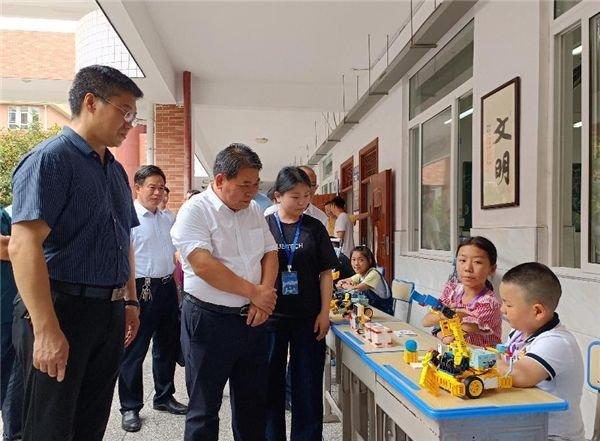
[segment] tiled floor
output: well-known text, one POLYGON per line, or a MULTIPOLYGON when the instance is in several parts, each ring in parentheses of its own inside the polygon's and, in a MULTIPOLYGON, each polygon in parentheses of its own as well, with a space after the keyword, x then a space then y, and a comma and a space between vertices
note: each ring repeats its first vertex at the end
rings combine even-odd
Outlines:
MULTIPOLYGON (((119 403, 116 391, 104 440, 109 441, 133 440, 144 441, 158 441, 183 440, 185 417, 152 410, 153 383, 151 367, 151 357, 147 357, 144 366, 144 388, 146 400, 146 404, 140 413, 142 420, 142 429, 136 433, 127 433, 121 429, 121 415, 119 411, 119 403)), ((220 432, 219 439, 223 441, 233 440, 233 435, 231 429, 231 414, 228 390, 226 390, 220 414, 220 432)), ((185 388, 184 369, 178 366, 175 373, 176 392, 175 396, 177 400, 187 403, 187 396, 185 388)), ((324 425, 323 439, 327 441, 341 441, 342 437, 341 423, 329 423, 324 425)), ((287 412, 287 424, 289 429, 291 413, 287 412)))

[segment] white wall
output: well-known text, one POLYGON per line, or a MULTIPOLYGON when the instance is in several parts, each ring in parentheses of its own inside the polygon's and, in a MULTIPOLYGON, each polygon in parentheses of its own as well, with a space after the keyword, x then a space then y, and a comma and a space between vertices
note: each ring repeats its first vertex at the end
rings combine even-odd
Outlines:
POLYGON ((206 106, 194 104, 192 111, 192 129, 195 151, 207 171, 211 170, 216 154, 233 142, 240 142, 251 146, 259 155, 263 164, 261 179, 265 181, 274 181, 279 170, 284 166, 293 164, 296 159, 299 166, 307 160, 306 144, 311 143, 314 147, 314 137, 305 134, 310 133, 316 119, 322 119, 321 113, 317 112, 297 110, 281 110, 237 108, 214 106, 206 106), (270 141, 264 144, 258 144, 255 139, 265 137, 270 141))
MULTIPOLYGON (((497 285, 503 272, 518 263, 535 260, 546 261, 548 229, 547 178, 549 172, 545 159, 552 150, 548 145, 547 126, 548 79, 550 66, 549 49, 549 15, 550 2, 509 2, 479 1, 471 12, 475 19, 475 42, 473 88, 474 100, 473 135, 473 234, 485 235, 495 243, 499 252, 499 270, 494 280, 497 285), (520 206, 493 210, 480 210, 480 101, 482 96, 516 76, 521 77, 520 196, 520 206)), ((452 268, 447 260, 406 254, 406 220, 409 214, 407 180, 401 173, 408 158, 408 145, 401 145, 406 138, 405 117, 407 100, 403 100, 401 87, 396 87, 332 150, 334 171, 338 170, 341 163, 353 155, 358 165, 358 151, 375 138, 379 138, 380 170, 391 167, 395 172, 395 274, 397 278, 413 281, 420 292, 438 295, 452 268)), ((575 335, 584 355, 591 339, 600 337, 600 322, 598 315, 600 280, 578 270, 568 272, 556 269, 564 289, 558 312, 562 321, 575 335)), ((581 405, 588 438, 592 435, 596 395, 585 384, 581 405)), ((419 324, 424 311, 416 304, 412 317, 413 324, 419 324)))

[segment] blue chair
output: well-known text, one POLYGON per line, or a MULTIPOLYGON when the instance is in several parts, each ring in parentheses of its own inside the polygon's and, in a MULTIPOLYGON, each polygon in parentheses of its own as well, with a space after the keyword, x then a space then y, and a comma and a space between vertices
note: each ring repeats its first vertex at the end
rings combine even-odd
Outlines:
MULTIPOLYGON (((587 353, 587 381, 589 386, 597 391, 600 391, 600 340, 595 340, 590 343, 587 353)), ((597 402, 595 416, 594 433, 591 441, 600 441, 600 396, 598 396, 596 402, 597 402)))

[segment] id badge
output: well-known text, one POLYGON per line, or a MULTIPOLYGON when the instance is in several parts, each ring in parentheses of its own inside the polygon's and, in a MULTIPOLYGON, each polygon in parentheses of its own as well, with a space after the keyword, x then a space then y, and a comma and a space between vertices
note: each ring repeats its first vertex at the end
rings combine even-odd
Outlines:
POLYGON ((281 273, 282 285, 282 295, 298 295, 299 293, 298 280, 298 276, 296 271, 285 271, 281 273))

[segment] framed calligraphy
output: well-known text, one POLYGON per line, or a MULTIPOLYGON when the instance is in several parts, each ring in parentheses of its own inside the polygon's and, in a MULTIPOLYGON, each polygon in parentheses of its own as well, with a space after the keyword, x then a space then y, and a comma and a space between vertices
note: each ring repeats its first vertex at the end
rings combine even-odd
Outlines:
POLYGON ((481 98, 481 209, 499 208, 519 205, 519 151, 520 129, 520 78, 516 77, 481 98))

